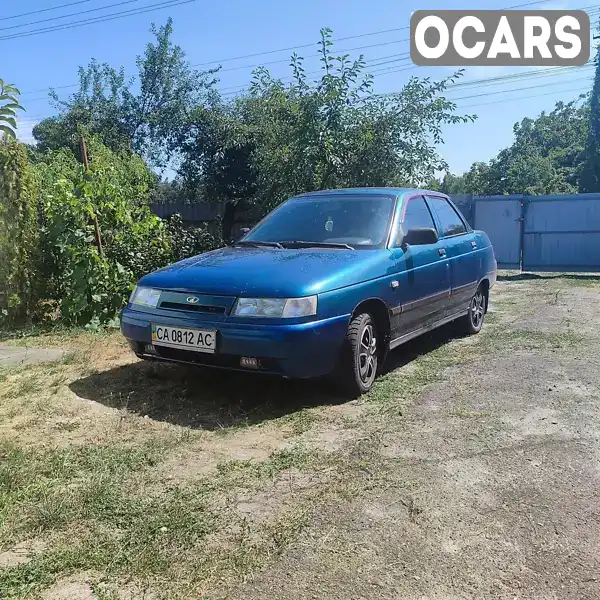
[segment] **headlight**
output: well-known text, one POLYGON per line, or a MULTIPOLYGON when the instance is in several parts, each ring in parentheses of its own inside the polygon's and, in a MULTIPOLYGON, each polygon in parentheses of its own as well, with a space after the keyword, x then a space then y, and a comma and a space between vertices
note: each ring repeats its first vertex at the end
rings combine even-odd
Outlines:
POLYGON ((261 298, 239 298, 237 302, 234 314, 238 316, 279 318, 288 318, 301 317, 315 315, 317 310, 317 296, 309 296, 311 297, 283 299, 261 298))
POLYGON ((158 303, 162 291, 156 289, 145 287, 138 287, 137 285, 131 295, 129 302, 133 304, 150 307, 156 307, 158 303))

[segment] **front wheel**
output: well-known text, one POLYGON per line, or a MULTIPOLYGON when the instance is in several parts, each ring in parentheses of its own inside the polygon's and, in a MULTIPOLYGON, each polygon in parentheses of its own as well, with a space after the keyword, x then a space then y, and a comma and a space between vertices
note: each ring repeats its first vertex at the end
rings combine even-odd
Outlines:
POLYGON ((356 397, 369 391, 372 387, 378 371, 378 350, 377 331, 374 319, 369 313, 362 313, 351 320, 343 347, 337 377, 338 383, 351 397, 356 397))
POLYGON ((479 332, 483 325, 486 308, 487 298, 482 285, 480 285, 474 295, 469 306, 468 312, 464 319, 464 328, 468 334, 475 334, 479 332))

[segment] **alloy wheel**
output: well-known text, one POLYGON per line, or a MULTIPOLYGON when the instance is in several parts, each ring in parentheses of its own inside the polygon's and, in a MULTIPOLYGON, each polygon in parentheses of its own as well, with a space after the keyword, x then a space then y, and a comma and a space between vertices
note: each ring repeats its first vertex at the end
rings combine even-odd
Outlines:
POLYGON ((359 375, 361 380, 364 385, 369 386, 375 378, 377 369, 377 344, 373 325, 369 323, 363 329, 360 340, 359 355, 359 375))
POLYGON ((471 303, 470 314, 471 322, 474 329, 478 329, 481 325, 484 317, 485 309, 485 297, 482 290, 478 289, 473 298, 471 303))

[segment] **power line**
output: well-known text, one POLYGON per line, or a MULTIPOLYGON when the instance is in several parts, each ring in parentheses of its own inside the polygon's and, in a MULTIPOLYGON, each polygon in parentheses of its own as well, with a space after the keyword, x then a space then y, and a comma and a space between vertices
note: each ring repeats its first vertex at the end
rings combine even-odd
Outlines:
POLYGON ((572 79, 570 81, 566 82, 563 81, 539 84, 532 86, 528 86, 504 90, 495 91, 482 94, 478 94, 460 97, 450 99, 454 102, 465 99, 475 98, 501 94, 517 91, 533 89, 537 89, 541 87, 548 87, 556 85, 561 85, 570 84, 575 81, 580 81, 584 80, 592 82, 592 79, 588 77, 584 77, 580 78, 572 79))
MULTIPOLYGON (((364 49, 394 44, 403 42, 408 40, 395 40, 381 43, 340 50, 340 53, 348 52, 360 49, 364 49)), ((289 63, 290 58, 281 60, 266 62, 259 65, 248 65, 241 67, 236 67, 220 70, 219 73, 236 70, 243 68, 249 68, 285 62, 289 63)), ((393 62, 403 60, 409 60, 411 56, 407 53, 394 54, 372 59, 375 61, 386 59, 390 59, 394 57, 403 57, 392 60, 386 62, 393 62)), ((22 93, 21 96, 38 93, 47 92, 51 88, 43 88, 22 93)), ((53 90, 66 89, 77 87, 78 84, 71 84, 62 86, 52 87, 53 90)), ((46 96, 28 100, 32 101, 46 99, 46 96)), ((304 58, 320 56, 320 53, 316 53, 304 58)), ((228 88, 221 88, 224 89, 238 88, 241 86, 229 86, 228 88)), ((376 63, 372 66, 379 66, 386 63, 376 63)), ((313 75, 321 70, 312 72, 313 75)), ((245 86, 240 87, 242 90, 245 86)))
POLYGON ((573 93, 589 92, 590 90, 589 85, 588 87, 571 90, 562 90, 543 93, 538 93, 533 95, 525 96, 519 96, 512 98, 507 98, 490 102, 479 103, 468 105, 458 105, 458 108, 462 109, 491 105, 501 103, 511 102, 511 101, 528 99, 537 98, 541 96, 545 96, 552 95, 566 91, 573 93))
MULTIPOLYGON (((314 46, 314 43, 302 45, 240 56, 221 60, 220 62, 235 60, 297 49, 314 46)), ((137 14, 167 6, 190 3, 197 0, 171 0, 168 2, 143 9, 136 9, 123 12, 137 14)), ((334 41, 341 41, 376 35, 408 29, 410 27, 402 27, 372 32, 339 38, 335 38, 334 41)), ((259 66, 288 62, 289 58, 274 61, 270 61, 266 63, 240 66, 221 70, 221 72, 230 71, 248 68, 255 68, 259 66)), ((405 39, 358 47, 339 51, 344 52, 409 41, 409 39, 405 39)), ((541 1, 525 3, 505 8, 511 9, 547 3, 552 0, 541 0, 541 1)), ((116 16, 110 17, 111 18, 102 17, 86 21, 82 24, 88 24, 121 17, 116 16)), ((27 34, 35 34, 35 32, 24 32, 15 36, 0 37, 0 40, 23 36, 27 34)), ((52 89, 65 89, 77 87, 77 83, 72 85, 58 86, 52 89)), ((30 94, 47 91, 47 88, 22 93, 23 96, 30 94)), ((78 23, 66 24, 57 28, 61 29, 75 27, 78 23)), ((199 63, 191 66, 198 67, 213 64, 208 63, 199 63)), ((600 10, 593 6, 587 6, 580 9, 585 10, 589 8, 594 8, 594 12, 600 10)), ((318 57, 320 53, 316 53, 303 58, 318 57)), ((385 73, 380 72, 385 75, 397 72, 392 70, 385 73)), ((401 69, 401 71, 411 70, 413 67, 401 69)), ((467 81, 460 85, 467 85, 467 81)), ((50 28, 48 29, 55 30, 56 28, 50 28)), ((116 13, 118 16, 122 13, 116 13)), ((123 16, 131 16, 127 14, 123 16)))
MULTIPOLYGON (((494 96, 501 93, 511 93, 529 89, 538 89, 544 87, 548 87, 552 85, 569 85, 575 81, 587 81, 591 82, 593 78, 583 77, 560 82, 556 82, 549 84, 545 83, 532 86, 518 87, 505 90, 488 92, 488 93, 465 96, 451 99, 454 102, 466 99, 479 97, 494 96)), ((523 99, 533 98, 555 94, 562 92, 562 90, 543 93, 537 93, 533 95, 525 96, 519 96, 512 98, 504 98, 500 100, 489 102, 478 103, 467 105, 458 105, 458 108, 468 108, 506 102, 523 99)), ((27 115, 29 120, 50 118, 57 115, 27 115)), ((591 90, 588 85, 586 87, 568 91, 575 93, 582 92, 591 90)), ((384 94, 388 96, 393 94, 384 94)))
POLYGON ((93 0, 79 0, 76 2, 72 2, 67 4, 59 5, 52 7, 37 10, 10 16, 6 17, 0 17, 0 21, 15 19, 36 14, 47 12, 55 10, 62 8, 73 6, 86 3, 93 0))
MULTIPOLYGON (((68 85, 58 86, 50 88, 49 87, 30 91, 21 93, 20 97, 27 96, 25 95, 45 92, 47 92, 51 89, 55 90, 66 89, 76 87, 80 84, 70 84, 68 85)), ((41 99, 47 99, 47 96, 45 96, 41 99)), ((31 99, 34 100, 38 100, 36 99, 31 99)))
MULTIPOLYGON (((309 47, 315 47, 315 42, 306 44, 255 53, 234 57, 225 58, 192 65, 197 67, 220 64, 226 62, 266 55, 287 51, 291 51, 309 47)), ((383 30, 339 38, 334 39, 335 42, 343 41, 376 35, 401 31, 409 29, 410 26, 383 30)), ((406 39, 399 41, 408 41, 406 39)), ((284 61, 290 59, 283 59, 284 61)))
POLYGON ((68 14, 48 18, 16 25, 0 28, 0 31, 30 26, 36 24, 53 21, 83 14, 100 11, 115 7, 133 3, 141 0, 125 0, 114 4, 106 5, 95 8, 68 14))
MULTIPOLYGON (((5 36, 0 39, 11 39, 66 29, 77 26, 103 22, 112 18, 99 18, 92 20, 74 22, 70 24, 26 32, 19 33, 12 36, 5 36)), ((216 62, 220 63, 243 58, 247 58, 308 47, 312 46, 312 44, 306 44, 297 46, 268 51, 223 59, 219 61, 212 61, 208 63, 201 63, 195 66, 202 66, 216 62)), ((371 35, 376 35, 384 33, 410 29, 410 26, 400 27, 367 34, 362 34, 355 36, 348 36, 339 40, 349 39, 371 35)), ((553 0, 538 0, 538 1, 515 5, 505 8, 508 9, 519 8, 547 3, 553 0)), ((126 11, 123 13, 115 13, 114 18, 118 18, 118 15, 129 16, 126 12, 132 12, 132 14, 139 14, 155 9, 151 7, 145 10, 140 9, 139 12, 126 11)), ((187 3, 185 1, 176 3, 174 5, 187 3)), ((31 14, 44 11, 33 11, 31 14)), ((187 0, 188 3, 196 0, 187 0)), ((157 4, 155 8, 161 8, 157 4)), ((54 9, 44 9, 48 11, 54 9)), ((81 0, 83 2, 90 0, 81 0)), ((70 6, 71 4, 61 6, 70 6)))
MULTIPOLYGON (((253 58, 259 56, 281 52, 305 48, 314 46, 314 42, 310 44, 298 45, 292 47, 288 47, 256 53, 239 56, 220 59, 197 64, 193 66, 204 66, 218 64, 248 58, 253 58)), ((409 30, 410 26, 403 27, 379 31, 340 38, 333 41, 343 41, 368 36, 401 31, 409 30)), ((540 0, 538 1, 509 7, 504 10, 547 3, 554 0, 540 0)))
MULTIPOLYGON (((285 63, 290 63, 290 57, 256 64, 233 67, 224 69, 220 69, 218 73, 233 71, 243 69, 253 69, 262 66, 285 63)), ((335 52, 341 54, 352 51, 384 46, 410 41, 408 37, 403 39, 384 42, 340 50, 335 52)), ((321 52, 317 52, 300 58, 304 59, 321 56, 321 52)), ((200 63, 191 65, 193 67, 200 67, 210 63, 200 63)), ((336 42, 345 40, 350 38, 340 38, 336 40, 336 42)), ((368 34, 364 34, 365 36, 374 35, 374 33, 370 33, 368 34)), ((410 56, 410 53, 403 53, 407 56, 410 56)), ((353 38, 362 36, 352 36, 353 38)), ((314 43, 309 46, 314 47, 314 43)))
MULTIPOLYGON (((198 67, 217 65, 226 62, 238 60, 246 58, 253 58, 258 56, 299 49, 308 47, 312 47, 316 44, 313 43, 278 49, 251 54, 194 64, 191 66, 198 67)), ((406 30, 411 27, 406 27, 398 28, 372 32, 357 35, 334 39, 335 42, 375 35, 406 30)), ((289 62, 289 58, 287 58, 265 63, 247 65, 220 70, 222 72, 247 68, 252 68, 269 64, 273 64, 289 62)), ((538 2, 534 2, 508 7, 502 10, 507 10, 517 8, 546 3, 553 0, 542 0, 538 2)), ((594 5, 590 5, 579 9, 580 10, 594 9, 592 13, 600 12, 600 9, 594 5)), ((405 38, 401 40, 397 40, 397 43, 410 41, 410 38, 405 38)), ((303 57, 304 58, 319 56, 319 53, 303 57)), ((375 47, 373 45, 358 48, 364 48, 375 47)), ((349 49, 345 51, 355 50, 349 49)), ((343 50, 338 52, 345 52, 343 50)))
POLYGON ((476 79, 458 82, 448 87, 452 88, 475 87, 480 83, 487 85, 500 84, 509 81, 565 74, 582 70, 586 70, 594 67, 594 61, 588 61, 585 65, 579 66, 575 66, 553 67, 534 70, 528 70, 520 72, 507 74, 502 76, 476 79))
MULTIPOLYGON (((268 64, 276 64, 280 63, 289 62, 289 58, 267 62, 266 63, 251 65, 246 65, 239 67, 234 67, 220 70, 219 72, 223 72, 237 70, 247 68, 255 68, 259 66, 265 66, 268 64)), ((381 73, 373 72, 372 75, 381 74, 385 74, 385 75, 397 72, 417 69, 418 67, 415 66, 386 72, 379 72, 381 73)), ((231 95, 243 90, 248 86, 229 86, 228 88, 223 88, 223 90, 229 90, 235 87, 237 89, 233 92, 228 92, 223 95, 231 95)), ((362 47, 352 48, 345 50, 340 50, 339 53, 369 48, 377 46, 378 44, 363 46, 362 47)), ((410 41, 410 38, 405 38, 405 39, 389 42, 385 42, 378 45, 388 45, 394 43, 399 43, 403 42, 410 41)), ((510 9, 544 3, 546 2, 533 2, 530 3, 509 7, 510 9)), ((598 12, 600 9, 592 6, 582 7, 580 10, 590 9, 588 8, 594 8, 593 13, 598 12)), ((302 58, 310 58, 320 56, 320 53, 315 53, 302 58)), ((212 63, 199 63, 191 66, 204 66, 212 63)), ((462 82, 457 85, 465 86, 470 82, 462 82)), ((321 71, 313 71, 315 72, 307 73, 307 75, 316 74, 321 71)), ((408 52, 404 54, 407 58, 408 62, 410 55, 408 52)), ((228 60, 235 60, 244 57, 235 57, 228 60)), ((290 78, 285 78, 287 79, 282 81, 290 81, 290 78)), ((521 76, 525 77, 528 75, 525 73, 521 76)), ((516 76, 521 74, 514 74, 511 76, 516 76)), ((372 33, 365 35, 373 35, 372 33)), ((349 39, 347 38, 339 38, 342 39, 349 39)), ((379 63, 381 64, 376 66, 381 65, 385 63, 379 63)), ((299 46, 295 47, 299 49, 299 46)), ((289 50, 294 48, 288 48, 289 50)), ((271 52, 277 52, 276 50, 271 52)), ((389 62, 395 62, 394 60, 389 62)))
MULTIPOLYGON (((461 81, 449 85, 446 92, 450 92, 464 88, 475 88, 485 86, 503 84, 509 82, 519 81, 523 79, 535 79, 545 77, 551 77, 594 69, 594 61, 589 61, 586 65, 546 68, 531 70, 492 77, 461 81)), ((424 68, 411 65, 399 68, 395 66, 383 66, 389 63, 400 63, 410 60, 403 54, 397 54, 378 58, 368 63, 367 67, 384 67, 366 73, 379 77, 424 68)), ((222 96, 228 97, 244 91, 248 87, 244 86, 228 86, 219 90, 222 96)), ((294 82, 293 76, 278 79, 284 84, 294 82)), ((322 73, 322 68, 305 74, 308 77, 322 73)), ((36 98, 30 98, 28 102, 47 100, 47 95, 36 98)), ((377 95, 382 96, 394 95, 398 92, 392 92, 377 95)), ((75 86, 62 86, 62 89, 75 86)))
MULTIPOLYGON (((290 57, 283 59, 228 68, 219 70, 220 73, 249 68, 253 69, 257 67, 290 62, 290 57)), ((365 49, 409 41, 406 38, 404 39, 381 43, 340 50, 339 53, 349 52, 358 49, 365 49)), ((360 35, 334 39, 335 42, 342 41, 349 39, 353 39, 358 37, 374 35, 378 33, 386 33, 393 30, 386 30, 383 32, 373 32, 360 35)), ((20 96, 25 96, 38 93, 47 92, 51 87, 49 87, 23 92, 20 96)), ((56 90, 77 87, 78 83, 60 86, 51 86, 56 90)), ((320 53, 315 53, 301 58, 310 58, 320 56, 320 53)), ((203 66, 208 63, 192 64, 192 67, 203 66)), ((382 58, 390 58, 394 56, 400 56, 399 54, 383 56, 382 58)), ((402 53, 402 56, 409 56, 409 53, 402 53)), ((308 45, 313 47, 317 44, 313 43, 308 45)))
POLYGON ((127 11, 123 11, 103 16, 50 27, 0 37, 0 40, 16 39, 26 37, 57 31, 74 28, 91 24, 104 22, 145 13, 164 8, 196 2, 198 0, 169 0, 169 1, 155 4, 145 8, 133 9, 127 11))
MULTIPOLYGON (((499 84, 526 79, 562 75, 594 68, 593 60, 583 66, 567 67, 547 68, 517 73, 511 73, 501 76, 486 78, 482 78, 474 80, 454 83, 448 86, 445 93, 455 91, 455 88, 474 88, 491 85, 499 84)), ((412 66, 397 68, 384 67, 383 69, 371 71, 369 74, 376 76, 383 76, 417 69, 422 67, 412 66)), ((248 86, 230 86, 220 90, 222 96, 231 96, 246 90, 248 86)), ((391 92, 376 95, 380 97, 392 96, 400 92, 391 92)), ((293 82, 293 77, 279 79, 284 84, 293 82)), ((323 69, 306 73, 306 76, 316 75, 322 72, 323 69)), ((382 63, 371 66, 380 66, 386 63, 382 63)))

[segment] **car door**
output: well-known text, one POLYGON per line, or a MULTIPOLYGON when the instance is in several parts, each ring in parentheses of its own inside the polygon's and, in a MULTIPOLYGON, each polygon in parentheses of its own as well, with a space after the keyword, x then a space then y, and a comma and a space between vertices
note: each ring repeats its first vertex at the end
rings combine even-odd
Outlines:
POLYGON ((401 247, 404 235, 411 228, 419 227, 436 228, 432 214, 423 195, 410 197, 403 206, 399 224, 394 235, 391 249, 395 260, 394 267, 398 276, 396 304, 392 311, 392 343, 442 318, 446 311, 451 288, 448 261, 444 241, 440 240, 434 244, 408 246, 404 249, 401 247))
POLYGON ((445 245, 450 269, 451 291, 447 309, 448 316, 459 313, 466 309, 478 285, 477 276, 479 272, 478 261, 477 243, 475 235, 460 213, 448 199, 440 196, 429 196, 425 198, 436 219, 439 234, 445 245))

